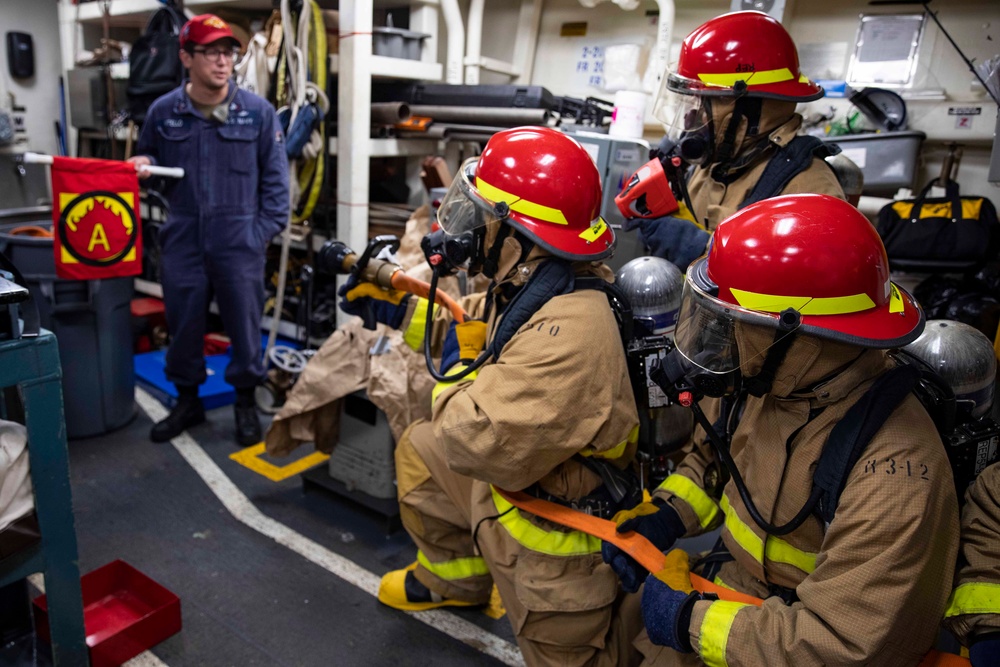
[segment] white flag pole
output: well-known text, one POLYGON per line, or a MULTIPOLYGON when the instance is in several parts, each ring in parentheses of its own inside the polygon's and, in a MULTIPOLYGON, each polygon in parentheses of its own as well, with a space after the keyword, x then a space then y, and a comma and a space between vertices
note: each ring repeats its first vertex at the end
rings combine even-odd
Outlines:
MULTIPOLYGON (((183 178, 185 173, 183 168, 175 167, 166 167, 150 165, 137 165, 135 169, 139 172, 148 173, 152 175, 169 177, 174 178, 183 178)), ((51 165, 53 162, 53 156, 29 152, 25 152, 22 157, 24 163, 31 164, 42 164, 51 165)))

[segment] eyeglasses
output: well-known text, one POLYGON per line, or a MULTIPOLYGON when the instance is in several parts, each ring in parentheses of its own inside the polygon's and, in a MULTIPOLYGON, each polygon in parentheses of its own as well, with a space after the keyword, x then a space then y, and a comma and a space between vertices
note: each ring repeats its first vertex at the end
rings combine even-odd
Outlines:
POLYGON ((231 48, 222 48, 210 47, 212 48, 200 49, 195 48, 191 51, 202 54, 208 59, 213 61, 217 61, 221 59, 232 60, 236 58, 239 49, 231 48))

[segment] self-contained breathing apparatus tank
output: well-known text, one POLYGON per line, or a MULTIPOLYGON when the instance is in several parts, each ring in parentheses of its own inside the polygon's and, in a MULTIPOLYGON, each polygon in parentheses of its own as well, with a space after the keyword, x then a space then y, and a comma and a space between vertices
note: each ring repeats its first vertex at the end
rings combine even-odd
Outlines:
POLYGON ((638 461, 643 468, 642 476, 653 489, 673 471, 668 455, 676 451, 688 441, 693 429, 693 416, 690 410, 672 402, 650 375, 655 360, 662 362, 673 347, 672 338, 680 305, 684 277, 674 264, 662 258, 646 256, 631 260, 616 273, 616 285, 622 290, 632 307, 633 323, 633 334, 627 345, 628 364, 640 421, 638 461))
POLYGON ((932 320, 927 322, 924 332, 915 341, 903 348, 903 352, 917 358, 938 374, 954 393, 954 429, 941 435, 948 450, 957 489, 960 495, 982 470, 997 459, 1000 436, 1000 425, 991 416, 994 397, 997 361, 992 343, 984 334, 970 325, 950 320, 932 320))

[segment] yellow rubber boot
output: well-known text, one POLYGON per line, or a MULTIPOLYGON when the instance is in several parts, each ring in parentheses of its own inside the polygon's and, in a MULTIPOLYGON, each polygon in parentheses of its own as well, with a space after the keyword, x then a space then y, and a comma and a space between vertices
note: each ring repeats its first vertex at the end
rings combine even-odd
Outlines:
POLYGON ((413 572, 417 566, 417 561, 403 569, 392 571, 382 577, 378 592, 378 600, 382 603, 393 608, 406 611, 420 611, 449 606, 478 606, 478 603, 446 598, 434 593, 417 580, 413 572))

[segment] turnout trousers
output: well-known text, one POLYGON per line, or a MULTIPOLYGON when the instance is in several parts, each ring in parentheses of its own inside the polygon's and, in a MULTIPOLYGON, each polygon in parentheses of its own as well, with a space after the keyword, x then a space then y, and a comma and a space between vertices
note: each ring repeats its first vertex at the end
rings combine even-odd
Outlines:
POLYGON ((528 667, 558 665, 567 667, 636 665, 641 658, 631 642, 643 630, 638 596, 623 593, 612 570, 600 560, 600 540, 556 526, 497 501, 490 484, 451 472, 429 422, 417 421, 404 432, 396 448, 395 458, 402 523, 419 549, 415 576, 424 586, 445 597, 486 604, 495 583, 528 667))

